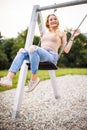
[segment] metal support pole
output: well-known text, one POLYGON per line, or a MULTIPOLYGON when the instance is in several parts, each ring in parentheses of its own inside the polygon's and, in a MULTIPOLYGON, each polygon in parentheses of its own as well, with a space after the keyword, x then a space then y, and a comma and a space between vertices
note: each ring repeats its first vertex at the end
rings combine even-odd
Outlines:
POLYGON ((21 105, 23 95, 24 87, 26 78, 26 74, 27 72, 28 66, 25 65, 26 61, 24 61, 22 66, 21 69, 18 82, 16 93, 16 96, 15 97, 13 110, 12 117, 14 119, 18 117, 19 113, 20 103, 21 105))
POLYGON ((63 2, 65 3, 56 4, 48 6, 46 6, 38 8, 38 11, 50 10, 51 9, 60 8, 65 7, 78 5, 83 4, 87 4, 87 0, 73 0, 75 1, 63 2))
MULTIPOLYGON (((28 68, 26 64, 26 62, 25 60, 21 68, 19 78, 16 92, 16 96, 15 97, 13 110, 12 117, 13 119, 17 118, 18 114, 19 114, 19 110, 22 100, 24 88, 25 80, 26 80, 26 76, 28 68)), ((31 17, 30 25, 28 31, 27 37, 25 45, 25 49, 28 50, 30 45, 32 44, 35 30, 35 27, 37 19, 37 13, 38 15, 37 10, 38 6, 34 6, 31 17)))
POLYGON ((58 99, 60 97, 58 91, 58 87, 59 87, 56 83, 56 78, 55 71, 53 70, 49 70, 49 74, 51 79, 52 86, 54 93, 55 98, 58 99))

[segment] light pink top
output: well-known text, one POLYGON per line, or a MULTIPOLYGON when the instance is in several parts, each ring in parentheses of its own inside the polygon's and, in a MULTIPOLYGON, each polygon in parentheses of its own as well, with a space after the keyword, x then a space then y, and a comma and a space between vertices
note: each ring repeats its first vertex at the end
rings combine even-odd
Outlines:
POLYGON ((59 47, 61 46, 62 42, 63 33, 55 34, 57 33, 50 32, 45 34, 44 34, 41 40, 41 47, 45 49, 49 49, 55 52, 58 52, 59 47))

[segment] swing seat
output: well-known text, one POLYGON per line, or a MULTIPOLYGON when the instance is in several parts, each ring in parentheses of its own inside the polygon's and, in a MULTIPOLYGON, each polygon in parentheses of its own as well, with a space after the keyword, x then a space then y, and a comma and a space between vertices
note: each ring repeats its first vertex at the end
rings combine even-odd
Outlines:
MULTIPOLYGON (((39 65, 39 70, 57 70, 58 68, 57 63, 56 65, 50 62, 40 62, 39 65)), ((27 64, 29 69, 30 69, 30 63, 25 63, 27 64)))

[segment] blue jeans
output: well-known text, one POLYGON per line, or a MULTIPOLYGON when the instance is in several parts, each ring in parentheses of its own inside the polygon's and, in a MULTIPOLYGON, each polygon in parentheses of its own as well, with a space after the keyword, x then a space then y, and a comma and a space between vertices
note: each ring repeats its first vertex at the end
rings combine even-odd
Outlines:
POLYGON ((26 50, 22 52, 18 52, 11 65, 9 71, 15 73, 21 68, 21 64, 22 65, 24 60, 28 60, 30 62, 30 66, 32 74, 36 74, 38 70, 39 62, 47 62, 45 61, 49 62, 56 63, 58 58, 58 54, 52 51, 47 49, 48 50, 39 47, 35 47, 35 50, 31 52, 26 51, 26 50))

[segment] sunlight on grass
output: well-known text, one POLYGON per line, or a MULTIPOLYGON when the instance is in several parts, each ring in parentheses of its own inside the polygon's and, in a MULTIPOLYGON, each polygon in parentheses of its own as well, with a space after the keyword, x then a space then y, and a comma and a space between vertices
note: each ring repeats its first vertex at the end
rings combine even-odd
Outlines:
MULTIPOLYGON (((74 75, 87 75, 87 68, 59 68, 59 69, 55 71, 57 77, 60 76, 69 75, 67 74, 74 75)), ((38 73, 39 78, 40 76, 41 81, 45 80, 50 79, 49 72, 45 70, 41 71, 43 70, 39 70, 38 73)), ((12 88, 8 88, 0 86, 0 91, 3 91, 8 90, 14 88, 18 87, 17 86, 18 79, 19 75, 19 72, 18 72, 13 80, 13 87, 12 88)), ((8 71, 6 70, 1 70, 0 73, 0 77, 2 77, 6 75, 8 71)), ((26 80, 26 85, 30 79, 31 74, 32 73, 28 72, 26 80)))

